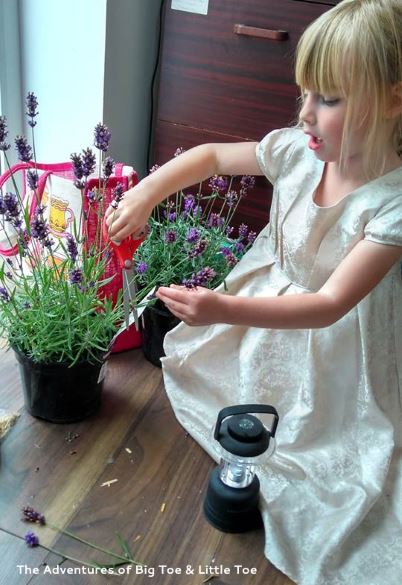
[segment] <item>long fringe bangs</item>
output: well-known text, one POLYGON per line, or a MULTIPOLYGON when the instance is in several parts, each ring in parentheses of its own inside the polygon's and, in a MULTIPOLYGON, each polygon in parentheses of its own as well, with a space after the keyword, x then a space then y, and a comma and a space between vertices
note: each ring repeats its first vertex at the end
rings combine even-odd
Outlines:
POLYGON ((349 90, 350 82, 346 82, 350 76, 344 74, 352 65, 348 49, 350 42, 350 37, 340 24, 340 15, 329 17, 329 13, 325 13, 306 29, 299 42, 296 55, 295 76, 297 85, 302 89, 308 89, 324 95, 332 95, 334 91, 345 97, 349 90))

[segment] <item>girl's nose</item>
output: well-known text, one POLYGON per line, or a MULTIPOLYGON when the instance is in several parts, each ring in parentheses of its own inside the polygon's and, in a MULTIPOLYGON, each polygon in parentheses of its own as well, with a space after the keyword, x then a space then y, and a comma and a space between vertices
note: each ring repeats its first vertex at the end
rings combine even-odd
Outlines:
POLYGON ((312 100, 309 94, 303 98, 303 104, 300 111, 299 116, 300 121, 306 123, 310 125, 314 125, 316 121, 316 118, 312 100))

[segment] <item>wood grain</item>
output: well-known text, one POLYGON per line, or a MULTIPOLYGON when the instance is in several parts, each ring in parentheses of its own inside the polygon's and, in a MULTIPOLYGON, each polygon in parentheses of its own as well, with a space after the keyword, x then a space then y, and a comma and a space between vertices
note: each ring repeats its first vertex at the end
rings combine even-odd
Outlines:
MULTIPOLYGON (((20 508, 27 503, 45 514, 49 522, 68 529, 83 538, 119 552, 115 533, 119 533, 129 544, 134 557, 156 571, 152 580, 149 574, 125 574, 118 577, 118 582, 123 584, 200 585, 207 576, 205 567, 221 565, 230 569, 230 574, 215 575, 229 585, 288 585, 292 583, 263 557, 264 531, 238 535, 223 534, 212 528, 203 517, 202 505, 209 474, 214 465, 211 460, 176 421, 163 387, 161 371, 143 359, 141 349, 112 356, 105 380, 102 406, 99 413, 83 422, 69 425, 58 425, 34 419, 21 408, 21 387, 12 354, 0 353, 0 377, 9 382, 0 389, 0 401, 5 396, 21 410, 21 416, 1 444, 0 517, 0 585, 43 584, 89 585, 116 582, 117 577, 97 575, 45 575, 45 563, 56 568, 62 557, 40 548, 28 549, 21 538, 32 526, 20 521, 20 508), (17 564, 25 564, 31 569, 39 567, 40 575, 18 574, 17 564), (258 570, 256 575, 236 575, 234 564, 258 570), (162 575, 159 564, 184 571, 181 575, 162 575), (194 575, 185 575, 187 565, 194 567, 194 575)), ((109 562, 107 557, 49 528, 34 526, 42 544, 86 561, 109 562)), ((77 568, 76 564, 65 561, 61 567, 77 568)))

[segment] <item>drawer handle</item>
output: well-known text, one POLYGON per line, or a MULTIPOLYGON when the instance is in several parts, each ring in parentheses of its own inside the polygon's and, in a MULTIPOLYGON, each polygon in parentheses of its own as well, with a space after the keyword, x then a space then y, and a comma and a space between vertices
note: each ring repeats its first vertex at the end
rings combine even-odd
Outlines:
POLYGON ((249 26, 241 24, 234 24, 234 32, 235 34, 253 37, 265 38, 267 39, 281 41, 287 40, 289 35, 287 31, 283 30, 272 30, 268 29, 249 26))

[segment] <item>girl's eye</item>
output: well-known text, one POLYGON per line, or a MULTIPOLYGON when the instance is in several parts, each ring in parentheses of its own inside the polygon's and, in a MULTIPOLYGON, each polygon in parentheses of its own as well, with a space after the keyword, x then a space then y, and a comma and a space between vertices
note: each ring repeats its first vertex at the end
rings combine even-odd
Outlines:
POLYGON ((320 103, 329 107, 337 105, 340 101, 340 98, 326 98, 325 96, 321 96, 320 94, 319 99, 320 103))

